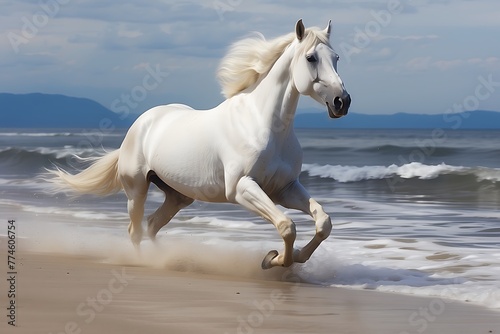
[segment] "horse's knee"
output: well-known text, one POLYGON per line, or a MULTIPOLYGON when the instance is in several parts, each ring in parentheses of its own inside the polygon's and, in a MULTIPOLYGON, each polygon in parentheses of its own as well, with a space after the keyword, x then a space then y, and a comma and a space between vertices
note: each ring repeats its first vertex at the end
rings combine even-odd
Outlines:
POLYGON ((331 218, 327 215, 324 219, 317 223, 316 232, 317 237, 321 240, 325 240, 330 235, 332 228, 331 218))

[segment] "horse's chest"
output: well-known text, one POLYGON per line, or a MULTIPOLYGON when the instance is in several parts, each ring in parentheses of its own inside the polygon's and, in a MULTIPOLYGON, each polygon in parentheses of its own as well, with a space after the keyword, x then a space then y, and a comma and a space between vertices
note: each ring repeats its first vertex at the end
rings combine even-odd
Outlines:
POLYGON ((260 152, 255 152, 254 159, 248 165, 248 175, 255 179, 266 193, 270 193, 281 190, 285 186, 297 178, 300 173, 302 162, 302 152, 299 145, 295 145, 290 142, 288 146, 268 146, 260 152))

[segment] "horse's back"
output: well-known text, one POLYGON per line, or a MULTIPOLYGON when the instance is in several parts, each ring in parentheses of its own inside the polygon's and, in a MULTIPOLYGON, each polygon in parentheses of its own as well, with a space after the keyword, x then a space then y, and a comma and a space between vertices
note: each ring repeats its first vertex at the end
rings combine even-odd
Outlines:
POLYGON ((217 152, 219 146, 214 137, 214 126, 209 126, 218 112, 202 111, 196 110, 188 106, 179 104, 172 104, 151 108, 139 117, 129 130, 121 146, 124 168, 128 172, 137 172, 144 177, 151 171, 155 172, 167 185, 189 197, 205 200, 218 201, 224 201, 224 184, 223 167, 217 152), (211 198, 205 198, 205 189, 208 185, 217 188, 211 198))
POLYGON ((193 108, 182 104, 170 104, 153 107, 139 116, 129 129, 121 145, 120 150, 119 168, 122 172, 122 174, 126 174, 133 170, 140 171, 145 174, 148 172, 145 159, 144 152, 145 145, 148 145, 148 140, 158 123, 172 123, 182 113, 193 108), (146 168, 138 168, 139 166, 146 168))
POLYGON ((154 107, 148 110, 141 115, 134 123, 131 128, 136 127, 147 128, 158 122, 173 121, 178 117, 185 115, 185 113, 191 111, 195 111, 192 107, 182 104, 171 104, 167 105, 162 105, 154 107))

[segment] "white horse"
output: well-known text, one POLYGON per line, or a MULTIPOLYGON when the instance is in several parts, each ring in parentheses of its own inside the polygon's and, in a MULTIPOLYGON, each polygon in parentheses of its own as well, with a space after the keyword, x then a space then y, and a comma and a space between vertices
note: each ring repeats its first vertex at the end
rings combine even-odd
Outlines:
POLYGON ((347 114, 351 100, 337 71, 338 56, 329 45, 330 24, 323 30, 316 28, 306 29, 300 19, 296 24, 295 32, 268 41, 261 36, 244 39, 234 44, 221 62, 218 74, 226 100, 211 110, 195 110, 186 105, 174 104, 154 107, 141 115, 129 129, 120 148, 98 159, 88 168, 74 175, 58 169, 51 172, 57 176, 52 181, 81 193, 107 195, 123 189, 127 195, 130 220, 128 229, 132 242, 138 247, 143 235, 142 222, 148 189, 151 181, 165 193, 165 201, 148 219, 147 233, 153 241, 157 233, 181 209, 191 204, 194 200, 237 203, 272 223, 284 240, 284 252, 270 251, 261 263, 263 269, 279 266, 289 266, 295 262, 303 263, 308 260, 320 243, 329 236, 332 226, 330 218, 298 181, 302 163, 302 151, 293 129, 293 121, 300 94, 307 95, 325 105, 330 117, 337 118, 347 114), (295 250, 296 229, 293 221, 277 208, 276 204, 305 212, 315 220, 316 234, 304 248, 295 250))

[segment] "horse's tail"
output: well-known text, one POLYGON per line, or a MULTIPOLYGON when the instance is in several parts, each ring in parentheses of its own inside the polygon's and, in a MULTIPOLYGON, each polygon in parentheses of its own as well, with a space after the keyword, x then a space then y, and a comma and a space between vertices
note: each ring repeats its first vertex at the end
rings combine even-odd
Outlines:
POLYGON ((74 191, 83 194, 107 195, 115 193, 123 188, 118 176, 118 168, 119 150, 115 150, 95 160, 91 166, 76 174, 71 174, 64 170, 58 167, 54 170, 47 171, 53 176, 50 180, 59 190, 63 190, 69 188, 74 191))

